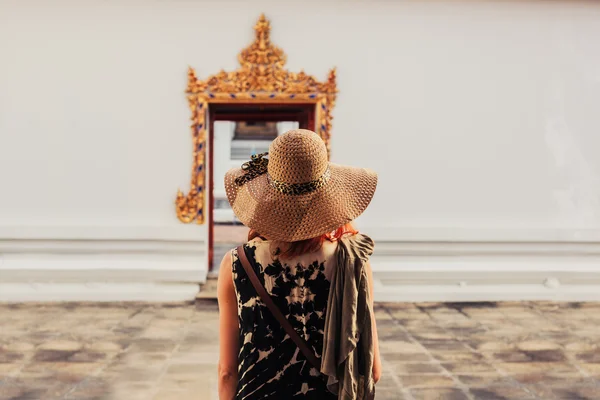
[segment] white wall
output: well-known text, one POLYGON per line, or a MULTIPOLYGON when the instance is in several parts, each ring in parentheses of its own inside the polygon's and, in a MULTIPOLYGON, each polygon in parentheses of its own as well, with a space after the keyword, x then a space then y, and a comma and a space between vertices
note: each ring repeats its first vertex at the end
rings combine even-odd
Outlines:
MULTIPOLYGON (((492 261, 511 253, 521 244, 551 242, 542 250, 526 250, 540 265, 553 243, 588 242, 588 250, 564 251, 558 271, 587 254, 585 271, 600 272, 600 134, 600 5, 590 1, 435 2, 385 1, 264 2, 154 1, 0 1, 0 242, 0 270, 56 268, 46 261, 58 244, 82 238, 90 241, 86 251, 98 257, 107 242, 156 241, 197 246, 204 254, 204 228, 180 224, 174 215, 174 197, 178 188, 188 190, 191 161, 189 113, 184 94, 188 64, 196 68, 199 77, 237 68, 236 54, 253 39, 252 27, 262 11, 272 20, 274 42, 287 52, 290 70, 305 70, 323 80, 331 66, 338 66, 339 98, 334 112, 333 161, 369 166, 380 172, 380 187, 372 205, 358 225, 381 242, 391 258, 380 266, 380 271, 404 264, 402 245, 443 241, 471 247, 460 254, 471 257, 479 241, 512 244, 473 264, 486 273, 494 270, 492 261), (51 243, 38 259, 28 249, 34 239, 51 243)), ((194 281, 206 266, 190 266, 182 252, 170 246, 162 256, 174 258, 156 269, 188 271, 186 280, 194 281)), ((136 263, 114 249, 109 251, 119 262, 103 261, 100 268, 146 268, 144 244, 134 249, 136 263)), ((73 265, 92 265, 89 254, 73 247, 56 250, 73 265)), ((467 267, 451 265, 455 249, 440 249, 440 268, 451 273, 467 267)), ((438 268, 427 264, 421 271, 438 268)))

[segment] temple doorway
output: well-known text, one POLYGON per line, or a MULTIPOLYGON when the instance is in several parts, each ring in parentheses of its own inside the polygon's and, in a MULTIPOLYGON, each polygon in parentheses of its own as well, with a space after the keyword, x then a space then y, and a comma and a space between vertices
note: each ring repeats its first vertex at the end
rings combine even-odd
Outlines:
POLYGON ((309 104, 255 104, 249 105, 211 104, 209 108, 209 165, 208 172, 209 178, 208 221, 209 237, 208 241, 209 251, 209 275, 217 276, 220 263, 226 252, 247 241, 248 230, 235 216, 226 197, 224 183, 224 175, 230 168, 239 167, 250 159, 251 155, 267 152, 271 141, 281 134, 290 130, 300 128, 314 130, 315 104, 309 104))

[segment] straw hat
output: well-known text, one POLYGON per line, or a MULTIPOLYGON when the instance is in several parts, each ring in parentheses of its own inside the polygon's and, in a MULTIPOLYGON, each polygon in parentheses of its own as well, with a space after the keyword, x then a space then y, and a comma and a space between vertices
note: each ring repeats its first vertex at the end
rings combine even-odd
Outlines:
POLYGON ((239 167, 226 172, 225 185, 228 199, 234 212, 243 224, 272 240, 291 242, 317 237, 330 232, 357 218, 368 206, 374 194, 377 184, 377 176, 374 171, 329 163, 325 142, 313 131, 299 129, 290 131, 276 138, 270 145, 269 152, 252 156, 252 160, 239 167))

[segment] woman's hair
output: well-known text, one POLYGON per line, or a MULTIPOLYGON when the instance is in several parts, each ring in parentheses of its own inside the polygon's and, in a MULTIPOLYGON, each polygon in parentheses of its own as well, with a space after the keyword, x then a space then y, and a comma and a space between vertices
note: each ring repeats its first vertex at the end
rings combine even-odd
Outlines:
MULTIPOLYGON (((294 242, 288 242, 278 243, 277 250, 275 253, 278 257, 285 258, 291 258, 303 254, 318 251, 326 240, 333 242, 338 240, 347 235, 356 235, 358 232, 350 222, 340 227, 330 233, 324 234, 318 237, 294 242)), ((262 236, 251 228, 248 235, 248 239, 249 241, 262 236)))

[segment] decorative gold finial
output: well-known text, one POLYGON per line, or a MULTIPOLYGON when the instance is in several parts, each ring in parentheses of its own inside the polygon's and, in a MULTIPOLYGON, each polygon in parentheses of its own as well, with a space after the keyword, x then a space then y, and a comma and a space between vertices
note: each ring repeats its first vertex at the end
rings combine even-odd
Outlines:
POLYGON ((248 70, 250 74, 265 76, 275 74, 275 70, 281 70, 286 62, 286 56, 282 50, 271 43, 270 36, 270 23, 262 13, 254 28, 255 32, 255 40, 251 45, 240 52, 238 59, 242 68, 248 70))
POLYGON ((260 43, 262 43, 264 47, 260 47, 264 49, 269 42, 270 40, 270 29, 271 31, 270 22, 266 18, 264 14, 261 14, 254 28, 256 35, 256 40, 260 43))

